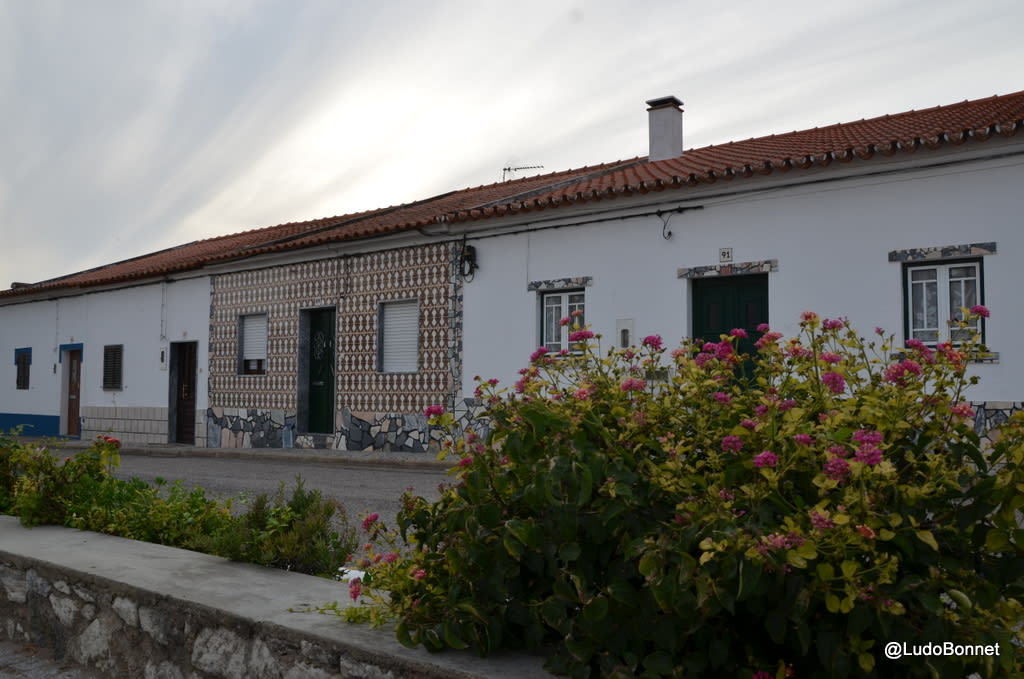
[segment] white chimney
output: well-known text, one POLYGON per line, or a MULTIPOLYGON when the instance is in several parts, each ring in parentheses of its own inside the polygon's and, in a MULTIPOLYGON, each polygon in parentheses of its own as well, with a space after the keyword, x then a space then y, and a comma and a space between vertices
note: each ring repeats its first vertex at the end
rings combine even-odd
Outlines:
POLYGON ((649 159, 651 162, 681 157, 683 148, 682 135, 682 102, 674 96, 667 96, 647 101, 649 117, 649 159))

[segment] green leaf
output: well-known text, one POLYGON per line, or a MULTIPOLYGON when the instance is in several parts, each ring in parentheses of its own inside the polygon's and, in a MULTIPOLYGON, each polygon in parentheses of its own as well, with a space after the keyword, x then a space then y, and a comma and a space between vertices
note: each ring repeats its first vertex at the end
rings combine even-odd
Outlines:
POLYGON ((646 656, 643 660, 643 665, 645 669, 656 674, 664 676, 671 674, 674 668, 674 662, 672 656, 665 651, 656 651, 646 656))
POLYGON ((826 596, 825 601, 827 610, 832 613, 838 613, 840 608, 840 600, 838 596, 831 593, 826 596))
POLYGON ((583 607, 583 617, 590 622, 597 622, 604 619, 608 615, 609 603, 608 599, 600 596, 594 598, 583 607))
POLYGON ((933 534, 927 530, 917 530, 916 534, 919 540, 931 547, 934 551, 939 552, 939 546, 933 534))
POLYGON ((830 563, 819 563, 817 566, 817 572, 819 579, 825 582, 831 581, 835 576, 835 569, 830 563))
POLYGON ((991 552, 999 552, 1004 550, 1011 544, 1005 531, 994 528, 987 532, 985 540, 985 550, 991 552))
POLYGON ((578 542, 571 542, 562 546, 558 554, 559 558, 564 561, 574 561, 578 559, 582 551, 578 542))

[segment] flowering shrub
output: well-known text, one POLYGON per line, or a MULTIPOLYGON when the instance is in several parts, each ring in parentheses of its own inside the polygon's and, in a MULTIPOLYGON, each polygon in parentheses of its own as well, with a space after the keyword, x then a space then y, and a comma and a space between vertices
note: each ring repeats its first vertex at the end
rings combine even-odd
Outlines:
MULTIPOLYGON (((434 504, 407 494, 397 521, 409 548, 364 560, 367 573, 349 594, 368 606, 349 610, 350 620, 395 621, 399 640, 433 649, 469 646, 482 653, 517 646, 550 650, 548 669, 576 677, 795 677, 1008 675, 1024 672, 1021 656, 1024 540, 1024 419, 1010 420, 993 448, 981 447, 964 404, 965 366, 978 344, 892 347, 890 339, 863 340, 845 321, 804 313, 800 336, 788 340, 762 325, 752 358, 735 350, 743 331, 666 351, 660 338, 646 337, 639 347, 600 354, 598 337, 577 335, 574 355, 535 353, 511 395, 486 382, 477 392, 488 403, 492 429, 486 442, 472 435, 451 442, 454 481, 434 504), (921 656, 889 661, 881 652, 887 642, 999 645, 1000 655, 991 657, 921 656)), ((452 425, 451 415, 434 413, 434 424, 452 425)), ((965 328, 981 310, 964 310, 965 328)))

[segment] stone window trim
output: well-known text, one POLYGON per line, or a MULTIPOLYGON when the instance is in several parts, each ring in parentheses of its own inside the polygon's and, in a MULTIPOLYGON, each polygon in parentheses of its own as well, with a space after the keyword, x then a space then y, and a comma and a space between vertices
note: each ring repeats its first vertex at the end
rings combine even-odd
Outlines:
POLYGON ((575 277, 534 281, 528 282, 527 291, 532 292, 567 291, 569 290, 586 288, 593 285, 593 276, 579 276, 575 277))
POLYGON ((887 260, 892 263, 899 263, 918 262, 951 259, 973 258, 997 254, 997 242, 983 242, 978 243, 924 247, 889 251, 887 260))
POLYGON ((778 259, 769 259, 756 261, 684 267, 677 269, 677 279, 687 279, 722 276, 728 276, 747 275, 778 272, 778 259))

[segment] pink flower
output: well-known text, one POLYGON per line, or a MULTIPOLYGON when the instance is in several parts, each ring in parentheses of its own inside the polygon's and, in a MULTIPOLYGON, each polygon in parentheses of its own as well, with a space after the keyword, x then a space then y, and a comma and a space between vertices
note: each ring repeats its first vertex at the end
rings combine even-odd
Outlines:
POLYGON ((719 491, 718 495, 722 499, 728 501, 734 500, 735 497, 733 493, 727 489, 724 488, 719 491))
POLYGON ((758 670, 751 675, 751 679, 774 679, 774 674, 768 671, 764 670, 758 670))
POLYGON ((822 532, 834 526, 834 522, 826 516, 816 511, 813 511, 809 513, 812 525, 816 531, 822 532))
POLYGON ((884 439, 884 435, 880 432, 873 430, 862 430, 855 431, 852 436, 852 440, 858 443, 865 444, 878 445, 882 443, 884 439))
POLYGON ((840 457, 834 457, 827 461, 822 470, 827 478, 840 482, 844 482, 848 479, 850 472, 849 465, 846 460, 840 457))
POLYGON ((825 319, 822 323, 822 328, 826 330, 835 330, 843 328, 845 324, 844 320, 838 319, 825 319))
POLYGON ((594 334, 592 331, 584 329, 585 330, 578 330, 571 333, 570 332, 569 339, 570 342, 577 342, 593 338, 594 334))
POLYGON ((793 440, 798 444, 808 446, 813 444, 814 440, 812 436, 808 434, 804 433, 800 433, 793 436, 793 440))
POLYGON ((733 328, 729 333, 729 335, 735 338, 741 339, 745 339, 749 337, 749 336, 746 330, 742 328, 733 328))
POLYGON ((830 364, 838 364, 841 360, 841 356, 838 354, 830 352, 824 352, 820 355, 820 359, 824 362, 830 364))
POLYGON ((620 390, 624 392, 637 391, 642 391, 647 387, 646 382, 642 379, 629 377, 629 378, 624 379, 620 386, 620 390))
POLYGON ((570 317, 562 317, 559 322, 560 326, 568 326, 571 322, 571 321, 570 317))
POLYGON ((756 406, 754 410, 757 417, 764 417, 768 412, 770 406, 763 404, 759 404, 761 405, 756 406))
POLYGON ((728 394, 721 392, 713 392, 713 398, 719 403, 726 405, 730 404, 733 398, 728 394))
POLYGON ((774 332, 765 332, 760 339, 756 341, 754 346, 758 349, 761 349, 767 345, 774 344, 777 340, 782 338, 782 333, 774 332))
POLYGON ((780 412, 785 412, 792 409, 798 405, 797 401, 793 399, 785 399, 779 403, 779 408, 780 412))
POLYGON ((383 560, 386 563, 393 563, 399 559, 397 552, 389 552, 388 554, 384 555, 383 560))
POLYGON ((372 526, 378 521, 379 517, 379 513, 373 513, 365 517, 362 523, 362 528, 365 532, 369 532, 372 526))
POLYGON ((840 394, 844 392, 846 388, 845 379, 839 373, 833 372, 827 372, 821 375, 821 382, 834 394, 840 394))
POLYGON ((846 447, 837 444, 829 447, 828 452, 832 453, 834 456, 844 458, 849 456, 849 452, 846 447))
POLYGON ((747 418, 740 421, 740 426, 741 426, 749 430, 753 430, 757 427, 757 422, 752 419, 747 418))
POLYGON ((888 382, 901 386, 906 386, 908 380, 910 375, 920 376, 923 371, 919 363, 910 359, 905 359, 897 363, 890 365, 884 372, 883 379, 888 382))
POLYGON ((424 412, 425 416, 429 418, 437 416, 443 415, 445 411, 444 407, 440 405, 431 405, 426 408, 424 412))
POLYGON ((458 464, 458 467, 465 468, 473 464, 474 458, 470 456, 468 456, 461 459, 458 464))
POLYGON ((763 333, 768 332, 770 329, 770 325, 767 323, 760 323, 756 328, 757 332, 763 333))
POLYGON ((663 341, 660 335, 650 335, 642 338, 642 345, 649 347, 656 351, 660 351, 663 347, 663 341))
POLYGON ((970 308, 970 312, 975 315, 985 318, 990 318, 990 312, 988 308, 982 305, 975 305, 970 308))
POLYGON ((353 601, 357 600, 361 594, 362 590, 362 584, 360 578, 353 578, 349 583, 349 595, 353 601))
POLYGON ((811 311, 805 311, 801 313, 801 321, 806 322, 816 322, 819 317, 815 312, 811 311))
POLYGON ((975 416, 976 412, 971 408, 970 404, 965 402, 955 405, 950 409, 953 414, 963 418, 970 418, 975 416))
POLYGON ((740 437, 733 435, 728 435, 722 439, 721 446, 723 450, 736 451, 742 450, 743 442, 740 437))
POLYGON ((412 572, 412 577, 417 580, 422 580, 426 577, 427 573, 424 569, 418 569, 412 572))
POLYGON ((754 457, 753 463, 755 467, 759 468, 768 467, 774 467, 777 465, 779 458, 773 451, 764 451, 754 457))
POLYGON ((854 456, 855 460, 871 466, 879 464, 882 459, 882 451, 872 444, 864 444, 859 447, 854 456))
POLYGON ((541 346, 537 348, 530 356, 530 362, 532 363, 537 361, 545 356, 550 350, 546 347, 541 346))
POLYGON ((587 385, 580 388, 575 391, 573 395, 576 399, 585 401, 590 399, 593 394, 593 389, 591 385, 587 385))
POLYGON ((855 527, 859 534, 868 539, 873 539, 876 535, 874 531, 869 527, 863 524, 861 524, 855 527))

